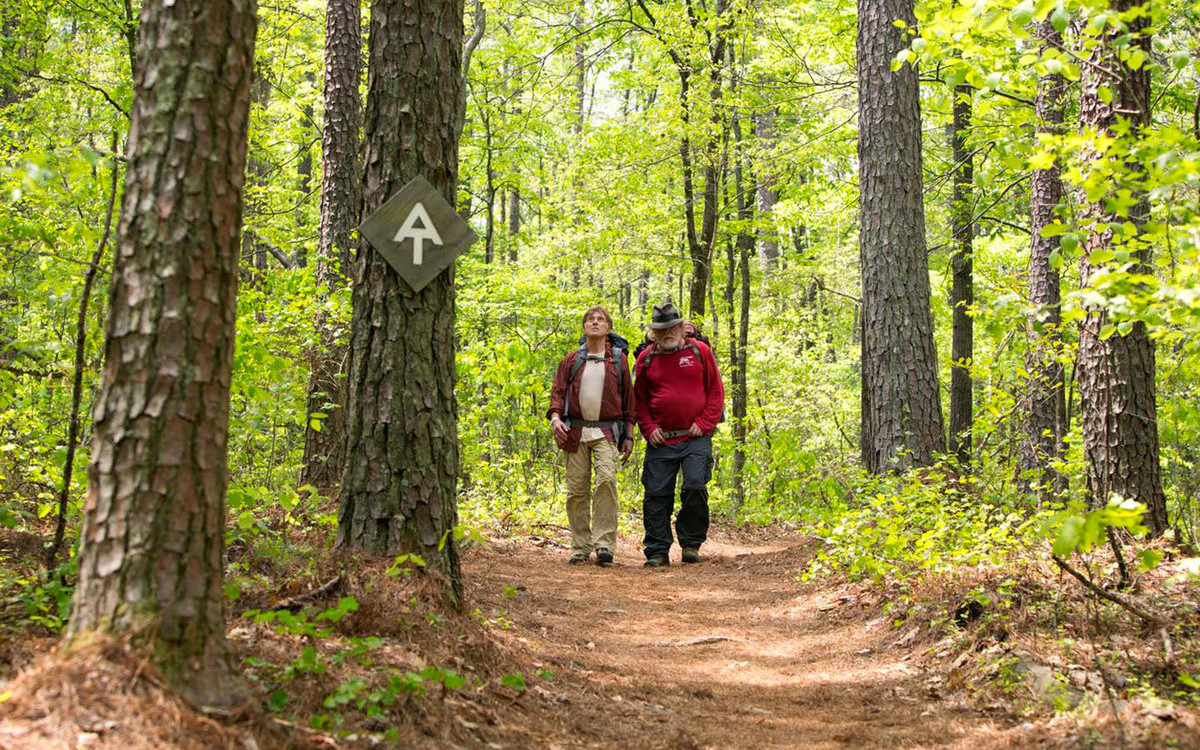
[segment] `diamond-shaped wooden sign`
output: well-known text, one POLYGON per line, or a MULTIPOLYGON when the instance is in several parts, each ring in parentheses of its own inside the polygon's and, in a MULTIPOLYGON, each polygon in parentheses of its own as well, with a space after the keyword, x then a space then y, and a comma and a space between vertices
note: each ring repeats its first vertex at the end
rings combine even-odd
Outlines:
POLYGON ((434 187, 424 177, 418 176, 403 187, 360 225, 359 230, 397 272, 415 294, 422 289, 477 240, 478 236, 434 187))

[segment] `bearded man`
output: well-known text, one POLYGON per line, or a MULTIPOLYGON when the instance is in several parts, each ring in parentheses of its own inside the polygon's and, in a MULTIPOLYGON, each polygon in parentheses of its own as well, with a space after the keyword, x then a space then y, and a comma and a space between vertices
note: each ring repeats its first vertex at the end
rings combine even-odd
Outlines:
POLYGON ((642 471, 645 568, 668 567, 672 542, 671 517, 674 510, 677 475, 683 475, 679 510, 675 520, 675 533, 682 551, 682 563, 699 563, 699 549, 706 540, 709 523, 707 482, 711 479, 713 459, 712 435, 723 414, 724 388, 712 350, 702 341, 685 335, 685 321, 670 301, 654 306, 649 327, 655 340, 637 359, 634 388, 638 425, 648 444, 642 471))

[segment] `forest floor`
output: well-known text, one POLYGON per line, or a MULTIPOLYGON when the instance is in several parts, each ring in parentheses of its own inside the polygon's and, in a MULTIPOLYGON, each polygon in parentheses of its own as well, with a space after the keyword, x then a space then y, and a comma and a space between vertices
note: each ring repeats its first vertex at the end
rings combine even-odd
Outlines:
POLYGON ((551 688, 563 705, 555 723, 544 724, 528 745, 547 748, 633 747, 660 750, 811 748, 982 748, 1004 735, 1006 723, 930 698, 921 671, 908 664, 913 652, 888 646, 895 638, 888 618, 854 605, 856 597, 841 590, 799 585, 795 577, 809 555, 798 537, 720 535, 704 547, 701 564, 682 565, 676 548, 670 568, 643 570, 641 552, 629 544, 620 547, 613 567, 566 566, 564 552, 517 544, 467 557, 466 572, 475 599, 483 601, 510 587, 518 594, 492 604, 506 608, 511 633, 536 660, 583 679, 551 688))
POLYGON ((1097 696, 1076 711, 1035 710, 1023 677, 1010 673, 1007 694, 980 677, 978 651, 1007 652, 1011 642, 979 637, 972 648, 935 656, 935 628, 894 627, 883 591, 841 581, 798 582, 816 544, 795 532, 776 529, 715 530, 699 564, 682 565, 676 548, 668 569, 645 569, 634 539, 620 542, 613 567, 566 564, 565 530, 493 540, 488 546, 472 545, 463 553, 464 611, 438 610, 430 575, 330 556, 303 586, 340 571, 340 596, 353 596, 358 604, 325 637, 299 634, 231 614, 230 639, 262 701, 287 704, 217 723, 164 694, 139 660, 111 655, 62 661, 37 660, 11 642, 1 649, 0 750, 58 749, 363 748, 598 750, 726 750, 788 748, 1133 748, 1200 747, 1200 723, 1192 709, 1120 700, 1120 722, 1097 696), (468 679, 449 688, 425 678, 420 688, 381 697, 389 678, 406 670, 412 678, 434 665, 468 679))

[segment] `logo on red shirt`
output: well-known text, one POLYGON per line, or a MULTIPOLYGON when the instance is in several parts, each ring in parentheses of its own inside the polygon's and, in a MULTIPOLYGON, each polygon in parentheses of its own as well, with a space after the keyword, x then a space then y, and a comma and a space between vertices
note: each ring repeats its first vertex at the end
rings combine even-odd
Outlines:
POLYGON ((695 365, 695 357, 691 355, 684 355, 679 358, 678 363, 679 367, 691 367, 695 365))

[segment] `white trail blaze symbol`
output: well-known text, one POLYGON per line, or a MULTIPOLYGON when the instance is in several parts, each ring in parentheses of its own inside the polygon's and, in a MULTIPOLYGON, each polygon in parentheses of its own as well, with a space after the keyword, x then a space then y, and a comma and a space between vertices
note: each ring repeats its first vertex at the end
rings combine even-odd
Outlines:
POLYGON ((423 241, 428 240, 435 244, 440 246, 444 244, 439 233, 422 203, 418 201, 413 207, 405 221, 394 237, 395 242, 400 243, 407 239, 411 239, 413 243, 413 265, 423 265, 423 241))

